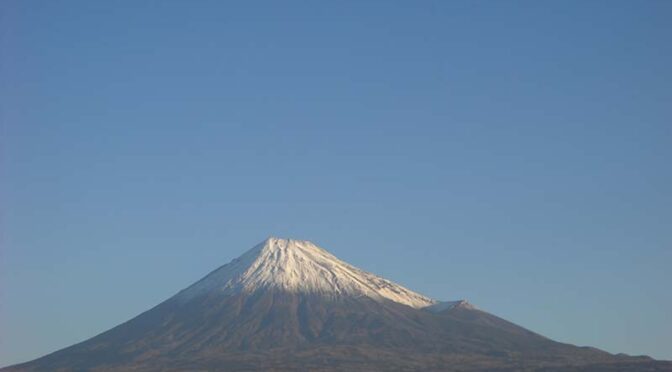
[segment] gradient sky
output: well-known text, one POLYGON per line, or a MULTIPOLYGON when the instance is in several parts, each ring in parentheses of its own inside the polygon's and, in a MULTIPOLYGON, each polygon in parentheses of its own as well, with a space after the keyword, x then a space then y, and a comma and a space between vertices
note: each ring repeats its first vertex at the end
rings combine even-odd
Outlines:
POLYGON ((5 1, 0 2, 1 53, 0 57, 2 237, 0 255, 0 366, 28 360, 91 337, 148 309, 271 235, 312 240, 347 261, 440 300, 467 299, 480 307, 556 340, 672 360, 672 1, 434 2, 355 1, 351 2, 92 1, 5 1))

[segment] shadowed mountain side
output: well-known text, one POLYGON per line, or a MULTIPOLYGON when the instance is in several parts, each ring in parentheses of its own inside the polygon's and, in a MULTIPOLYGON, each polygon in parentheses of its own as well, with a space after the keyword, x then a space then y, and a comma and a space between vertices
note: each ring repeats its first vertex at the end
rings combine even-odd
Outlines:
POLYGON ((367 369, 386 370, 433 369, 438 370, 496 368, 522 368, 604 364, 608 367, 626 361, 637 368, 655 364, 651 361, 622 358, 591 348, 581 348, 555 342, 480 310, 457 307, 437 313, 416 309, 389 301, 383 303, 366 298, 326 299, 320 296, 306 296, 281 292, 258 292, 248 295, 220 296, 204 296, 185 303, 171 299, 127 322, 89 340, 28 363, 10 368, 6 371, 157 370, 238 370, 309 369, 328 370, 367 369))

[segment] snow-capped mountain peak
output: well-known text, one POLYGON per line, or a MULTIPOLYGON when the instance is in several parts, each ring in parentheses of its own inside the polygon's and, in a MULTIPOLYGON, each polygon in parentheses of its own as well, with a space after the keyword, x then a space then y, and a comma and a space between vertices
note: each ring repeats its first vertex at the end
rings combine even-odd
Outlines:
POLYGON ((186 299, 205 294, 217 293, 228 294, 246 292, 254 292, 262 289, 315 294, 327 296, 364 296, 379 300, 389 300, 417 308, 422 308, 435 304, 437 301, 412 291, 390 281, 359 269, 339 259, 327 251, 308 241, 270 237, 251 249, 238 258, 212 272, 201 280, 177 295, 178 299, 186 299))

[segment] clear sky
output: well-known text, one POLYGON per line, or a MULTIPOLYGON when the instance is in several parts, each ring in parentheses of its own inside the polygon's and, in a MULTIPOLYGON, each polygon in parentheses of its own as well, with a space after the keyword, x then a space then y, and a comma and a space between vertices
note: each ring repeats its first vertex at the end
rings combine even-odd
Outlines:
POLYGON ((90 337, 145 311, 270 235, 312 240, 347 261, 440 300, 467 299, 480 307, 556 340, 621 352, 672 359, 672 1, 463 1, 243 2, 203 1, 5 1, 0 2, 0 66, 2 239, 0 253, 0 366, 28 360, 90 337))

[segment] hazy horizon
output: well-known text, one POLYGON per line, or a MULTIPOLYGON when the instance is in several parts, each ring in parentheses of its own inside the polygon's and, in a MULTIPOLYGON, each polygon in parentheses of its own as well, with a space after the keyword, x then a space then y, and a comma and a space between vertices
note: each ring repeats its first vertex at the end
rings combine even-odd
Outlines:
POLYGON ((431 2, 421 3, 383 2, 226 4, 221 2, 45 2, 12 0, 0 2, 0 169, 2 209, 0 239, 0 367, 29 360, 92 337, 151 308, 270 236, 311 240, 350 263, 438 300, 466 299, 484 309, 554 340, 672 361, 672 298, 669 294, 672 256, 672 71, 672 2, 431 2))

